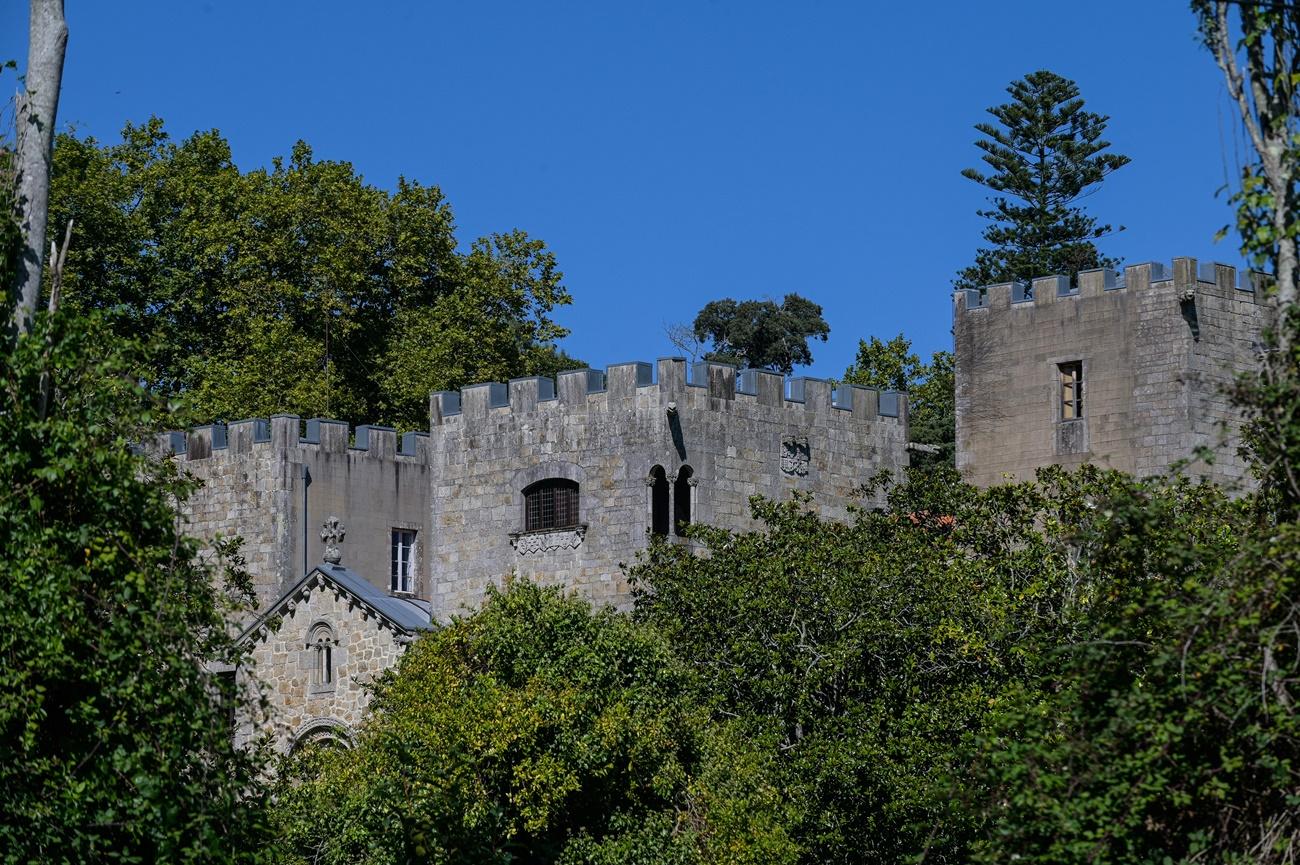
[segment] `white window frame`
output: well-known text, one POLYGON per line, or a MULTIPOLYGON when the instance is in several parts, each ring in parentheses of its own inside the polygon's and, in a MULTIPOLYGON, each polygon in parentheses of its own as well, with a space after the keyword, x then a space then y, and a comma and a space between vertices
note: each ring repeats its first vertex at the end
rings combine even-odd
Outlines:
POLYGON ((417 530, 409 528, 393 527, 390 534, 390 591, 396 594, 413 594, 415 590, 415 577, 417 556, 418 536, 417 530), (405 558, 401 557, 405 552, 405 558))

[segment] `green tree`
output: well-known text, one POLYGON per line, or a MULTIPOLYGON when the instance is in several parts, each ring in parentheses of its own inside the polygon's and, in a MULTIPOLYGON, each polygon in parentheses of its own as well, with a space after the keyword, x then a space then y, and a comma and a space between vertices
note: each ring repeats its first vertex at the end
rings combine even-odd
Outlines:
POLYGON ((371 717, 360 732, 355 750, 311 755, 280 794, 279 820, 285 851, 300 861, 326 863, 487 862, 691 862, 694 833, 680 831, 690 770, 698 759, 704 717, 691 698, 690 676, 657 635, 609 609, 594 614, 585 602, 518 580, 505 592, 490 591, 482 610, 418 640, 376 688, 371 717))
POLYGON ((958 272, 954 286, 960 289, 1054 274, 1073 275, 1077 270, 1114 266, 1116 261, 1101 255, 1094 242, 1113 230, 1087 214, 1077 203, 1111 173, 1131 161, 1126 156, 1105 152, 1110 144, 1102 138, 1109 118, 1086 110, 1078 88, 1074 82, 1046 70, 1031 73, 1007 87, 1012 101, 987 109, 997 123, 979 123, 975 128, 985 137, 976 142, 989 173, 968 167, 962 175, 992 190, 991 207, 978 213, 990 222, 982 234, 989 247, 977 250, 974 263, 958 272))
POLYGON ((549 318, 554 308, 571 302, 553 256, 542 243, 518 231, 480 239, 465 253, 458 252, 451 209, 438 189, 401 178, 393 193, 367 184, 347 162, 318 161, 304 142, 268 169, 241 172, 233 163, 228 142, 217 132, 197 133, 179 144, 172 142, 158 119, 125 129, 121 143, 102 146, 92 138, 58 137, 51 214, 58 224, 75 217, 78 237, 68 258, 64 292, 71 308, 109 312, 110 333, 143 338, 152 351, 139 374, 157 394, 183 395, 202 419, 232 419, 284 411, 419 428, 427 425, 427 393, 483 380, 545 372, 558 358, 553 342, 568 333, 549 318))
POLYGON ((123 345, 104 339, 100 321, 40 313, 32 332, 0 357, 0 548, 5 549, 6 575, 0 599, 0 776, 5 805, 0 811, 0 862, 258 862, 265 841, 260 806, 259 757, 234 747, 228 713, 237 696, 230 681, 209 671, 216 665, 235 665, 241 657, 226 628, 225 614, 253 595, 233 545, 218 544, 216 560, 200 556, 197 543, 178 535, 175 503, 190 489, 171 463, 133 454, 127 446, 158 420, 158 404, 137 385, 123 345), (43 375, 53 376, 53 400, 41 400, 43 375))
POLYGON ((813 359, 808 343, 810 339, 827 340, 830 330, 822 315, 822 306, 791 292, 778 304, 772 300, 736 301, 730 298, 712 301, 703 307, 694 321, 693 329, 697 340, 711 342, 712 350, 705 355, 705 359, 790 374, 795 365, 810 365, 813 359))
POLYGON ((869 341, 860 340, 856 359, 846 370, 843 378, 845 382, 886 390, 905 391, 908 395, 910 441, 939 448, 937 453, 914 452, 910 460, 913 466, 953 465, 955 460, 955 390, 953 353, 939 350, 933 354, 929 363, 922 363, 918 355, 911 351, 911 342, 902 333, 886 342, 872 336, 869 341))
POLYGON ((1035 689, 1009 690, 1001 700, 979 763, 989 790, 988 835, 974 856, 976 862, 1088 863, 1292 862, 1300 848, 1295 791, 1300 788, 1300 721, 1292 692, 1298 674, 1296 598, 1300 541, 1295 524, 1261 520, 1251 501, 1229 504, 1215 487, 1184 485, 1182 501, 1142 495, 1142 488, 1092 501, 1101 518, 1082 525, 1076 537, 1079 582, 1087 600, 1068 635, 1030 634, 1023 647, 1040 683, 1035 689))

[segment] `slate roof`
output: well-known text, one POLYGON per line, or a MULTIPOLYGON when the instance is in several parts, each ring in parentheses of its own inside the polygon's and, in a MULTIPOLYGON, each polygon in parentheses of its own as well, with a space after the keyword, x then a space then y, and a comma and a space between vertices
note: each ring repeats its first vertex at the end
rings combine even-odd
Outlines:
POLYGON ((412 636, 417 632, 432 629, 430 603, 424 600, 393 596, 381 590, 347 567, 337 564, 321 563, 308 572, 274 602, 240 635, 239 640, 264 638, 273 619, 285 613, 317 587, 323 588, 328 584, 350 596, 351 600, 366 612, 375 616, 380 627, 387 626, 402 636, 412 636))

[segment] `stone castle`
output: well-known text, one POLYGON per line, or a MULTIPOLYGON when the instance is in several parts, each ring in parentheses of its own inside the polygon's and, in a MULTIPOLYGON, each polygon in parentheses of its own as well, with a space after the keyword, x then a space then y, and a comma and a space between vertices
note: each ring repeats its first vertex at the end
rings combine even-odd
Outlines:
MULTIPOLYGON (((429 431, 398 435, 393 429, 284 415, 168 434, 164 445, 205 485, 186 506, 190 531, 202 537, 239 534, 256 583, 261 613, 242 627, 252 648, 253 668, 229 673, 264 683, 271 708, 268 717, 243 721, 240 736, 267 728, 284 750, 320 738, 345 742, 365 714, 368 681, 395 663, 410 639, 478 605, 489 585, 512 577, 565 586, 596 602, 627 609, 632 599, 624 568, 654 535, 689 545, 681 530, 695 521, 738 530, 752 528, 748 500, 756 494, 779 499, 801 490, 826 518, 845 518, 851 508, 884 505, 863 495, 862 486, 881 470, 897 474, 909 463, 906 395, 722 365, 666 358, 562 373, 556 379, 526 378, 431 395, 429 431)), ((1144 475, 1180 468, 1220 482, 1246 484, 1246 468, 1235 452, 1239 422, 1221 392, 1234 373, 1254 363, 1264 307, 1254 275, 1177 258, 1171 268, 1153 264, 999 286, 954 297, 958 468, 977 485, 1030 476, 1039 465, 1093 462, 1144 475)))

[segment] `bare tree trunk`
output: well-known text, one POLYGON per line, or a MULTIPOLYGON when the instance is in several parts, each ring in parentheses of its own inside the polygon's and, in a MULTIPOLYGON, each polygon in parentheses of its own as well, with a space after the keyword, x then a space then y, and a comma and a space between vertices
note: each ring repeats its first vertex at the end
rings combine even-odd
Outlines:
POLYGON ((1276 245, 1274 256, 1276 291, 1273 299, 1277 316, 1274 337, 1281 352, 1288 352, 1292 341, 1291 322, 1282 318, 1291 314, 1300 298, 1297 285, 1297 244, 1289 232, 1295 215, 1292 211, 1292 190, 1295 155, 1292 151, 1296 90, 1295 79, 1300 59, 1293 42, 1296 11, 1260 4, 1263 8, 1230 0, 1194 0, 1193 7, 1202 18, 1203 35, 1225 77, 1228 93, 1238 107, 1241 121, 1259 160, 1260 169, 1272 199, 1271 225, 1276 245), (1239 46, 1231 28, 1230 7, 1239 7, 1243 32, 1253 36, 1244 42, 1245 66, 1237 61, 1239 46), (1271 55, 1266 46, 1265 36, 1271 36, 1271 55))
POLYGON ((39 300, 46 235, 53 139, 68 33, 64 12, 64 0, 30 0, 30 24, 29 51, 24 92, 21 96, 16 114, 17 129, 16 156, 17 160, 16 209, 23 242, 12 291, 15 303, 11 324, 12 331, 18 336, 30 332, 36 307, 39 300))

